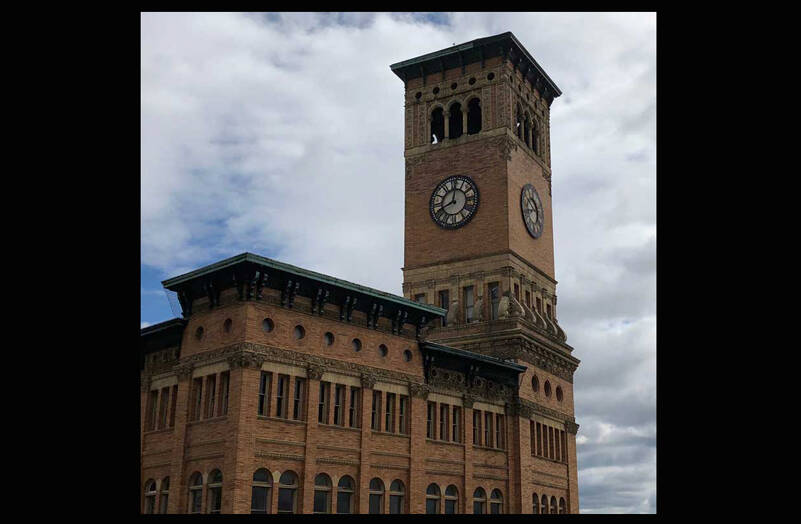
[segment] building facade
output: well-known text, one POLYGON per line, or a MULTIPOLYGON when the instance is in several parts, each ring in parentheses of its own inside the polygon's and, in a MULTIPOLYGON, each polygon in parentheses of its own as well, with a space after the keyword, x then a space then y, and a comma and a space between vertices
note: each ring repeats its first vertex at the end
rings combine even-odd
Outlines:
POLYGON ((406 175, 404 298, 248 253, 244 253, 163 282, 165 288, 177 294, 183 317, 141 330, 142 512, 155 513, 579 513, 572 378, 578 363, 557 320, 552 234, 549 107, 560 90, 510 32, 466 43, 390 66, 405 85, 405 141, 406 175))

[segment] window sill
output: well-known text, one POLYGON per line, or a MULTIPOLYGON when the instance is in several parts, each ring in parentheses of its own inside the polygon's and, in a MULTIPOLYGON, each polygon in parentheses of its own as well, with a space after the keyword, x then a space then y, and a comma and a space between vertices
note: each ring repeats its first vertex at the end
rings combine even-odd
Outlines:
POLYGON ((307 421, 286 418, 269 416, 257 415, 257 420, 285 422, 292 424, 305 425, 307 421))
POLYGON ((227 420, 227 415, 220 416, 208 418, 205 418, 197 420, 189 421, 187 423, 188 426, 200 424, 208 422, 212 422, 221 421, 227 420))
POLYGON ((447 441, 443 440, 433 439, 426 437, 426 442, 429 442, 433 444, 437 444, 450 445, 454 446, 463 447, 464 445, 463 443, 459 442, 447 441))
POLYGON ((567 462, 561 462, 547 457, 541 456, 535 454, 531 454, 531 458, 535 458, 549 462, 566 466, 568 465, 567 462))
POLYGON ((171 427, 167 428, 149 430, 145 430, 143 435, 149 435, 161 433, 165 433, 172 432, 174 431, 174 427, 171 427))
POLYGON ((336 429, 341 430, 346 430, 361 433, 361 428, 355 427, 345 426, 334 424, 330 424, 322 423, 318 422, 318 426, 336 429))
POLYGON ((480 449, 499 452, 506 453, 507 450, 502 448, 490 447, 478 445, 473 444, 473 448, 476 449, 480 449))
POLYGON ((372 434, 383 435, 405 438, 410 438, 410 435, 401 433, 389 432, 383 431, 371 430, 372 434))

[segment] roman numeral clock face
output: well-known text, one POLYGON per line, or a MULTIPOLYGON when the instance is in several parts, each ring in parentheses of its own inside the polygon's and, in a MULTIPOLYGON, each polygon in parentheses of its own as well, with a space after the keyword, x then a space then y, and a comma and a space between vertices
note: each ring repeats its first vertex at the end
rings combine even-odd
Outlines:
POLYGON ((539 196, 534 187, 530 184, 526 184, 523 188, 521 194, 521 208, 523 220, 530 235, 535 238, 539 238, 543 232, 544 224, 544 210, 539 196))
POLYGON ((435 223, 443 228, 454 229, 466 225, 476 213, 479 202, 478 188, 470 178, 465 176, 452 176, 440 182, 433 192, 430 201, 430 214, 435 223))

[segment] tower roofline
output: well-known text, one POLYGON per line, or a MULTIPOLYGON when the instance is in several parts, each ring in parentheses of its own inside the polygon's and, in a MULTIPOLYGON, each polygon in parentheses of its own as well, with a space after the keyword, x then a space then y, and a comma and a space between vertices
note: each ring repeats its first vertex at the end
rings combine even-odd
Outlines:
POLYGON ((525 76, 534 84, 539 79, 545 84, 544 95, 550 102, 562 94, 561 90, 511 32, 507 32, 496 35, 477 39, 390 65, 391 70, 404 82, 425 75, 463 66, 497 56, 505 56, 512 60, 516 67, 520 67, 524 72, 525 76))

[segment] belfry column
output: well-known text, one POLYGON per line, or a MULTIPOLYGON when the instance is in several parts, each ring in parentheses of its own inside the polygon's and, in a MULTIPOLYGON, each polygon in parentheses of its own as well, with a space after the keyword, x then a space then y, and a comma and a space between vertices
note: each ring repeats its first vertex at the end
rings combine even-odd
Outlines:
POLYGON ((461 506, 463 508, 462 513, 468 514, 472 514, 472 498, 475 487, 473 477, 473 404, 474 400, 472 396, 465 395, 463 399, 464 413, 464 474, 463 499, 461 506))
POLYGON ((566 431, 567 451, 569 492, 568 509, 571 514, 579 514, 579 499, 578 488, 576 455, 576 437, 579 425, 574 422, 567 421, 565 424, 566 431))

